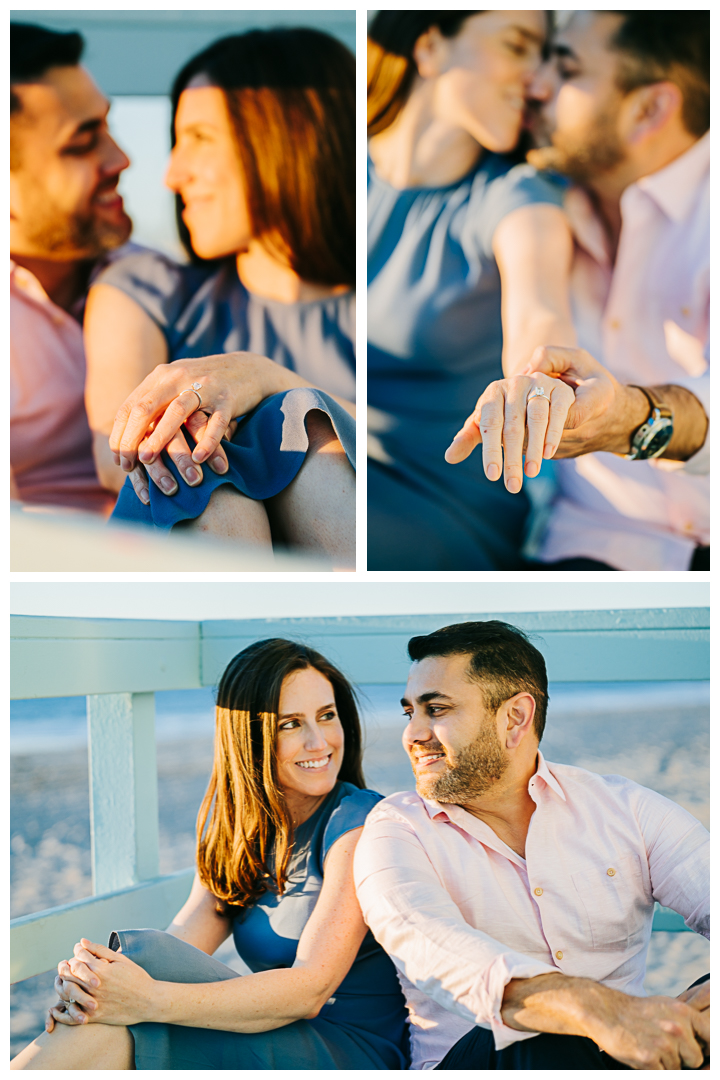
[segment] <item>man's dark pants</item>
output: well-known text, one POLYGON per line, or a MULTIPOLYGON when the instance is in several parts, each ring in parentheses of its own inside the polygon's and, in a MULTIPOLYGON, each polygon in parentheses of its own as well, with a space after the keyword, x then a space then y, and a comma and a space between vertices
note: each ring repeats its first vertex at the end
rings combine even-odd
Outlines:
MULTIPOLYGON (((514 1043, 500 1051, 495 1050, 493 1036, 489 1030, 475 1026, 471 1031, 455 1044, 435 1069, 506 1070, 610 1070, 630 1068, 603 1053, 591 1039, 572 1035, 542 1034, 514 1043)), ((710 978, 706 975, 691 985, 696 986, 710 978)))

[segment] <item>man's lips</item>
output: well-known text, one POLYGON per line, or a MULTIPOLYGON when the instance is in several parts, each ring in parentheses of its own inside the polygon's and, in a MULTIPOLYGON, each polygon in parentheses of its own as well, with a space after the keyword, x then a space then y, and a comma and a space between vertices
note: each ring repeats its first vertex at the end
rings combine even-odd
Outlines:
POLYGON ((441 751, 426 752, 418 753, 412 755, 412 761, 413 767, 417 769, 429 767, 437 763, 445 760, 445 753, 441 751))
POLYGON ((116 212, 124 210, 123 199, 115 187, 108 190, 96 193, 93 199, 93 204, 101 209, 116 212))

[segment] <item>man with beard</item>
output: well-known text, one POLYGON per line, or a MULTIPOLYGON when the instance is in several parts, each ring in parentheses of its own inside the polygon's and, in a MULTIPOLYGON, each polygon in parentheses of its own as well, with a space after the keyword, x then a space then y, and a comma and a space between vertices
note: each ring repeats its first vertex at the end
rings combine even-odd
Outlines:
MULTIPOLYGON (((548 136, 552 144, 527 155, 534 166, 556 169, 576 182, 564 204, 576 241, 571 283, 572 315, 581 349, 555 348, 537 349, 526 371, 560 376, 576 387, 577 398, 555 456, 559 489, 537 555, 548 570, 558 561, 567 569, 614 570, 709 570, 709 325, 709 11, 576 11, 556 37, 552 56, 528 90, 536 104, 533 133, 548 136)), ((528 423, 547 424, 547 404, 534 399, 528 423)), ((464 457, 481 439, 471 417, 467 424, 464 457)), ((501 402, 501 383, 494 383, 481 399, 492 410, 494 397, 501 402)), ((496 433, 483 434, 502 460, 502 424, 496 433)), ((526 394, 514 405, 520 425, 525 423, 526 394)), ((513 423, 512 409, 505 409, 506 428, 513 423)))
POLYGON ((11 495, 24 501, 109 512, 115 499, 100 486, 94 467, 91 436, 84 405, 85 364, 82 335, 84 303, 90 280, 130 235, 131 224, 117 190, 119 175, 130 163, 110 135, 107 123, 109 104, 85 69, 78 65, 84 44, 78 33, 58 33, 35 25, 16 23, 11 24, 11 160, 10 164, 11 308, 11 495))
POLYGON ((355 858, 355 882, 364 916, 377 941, 395 961, 410 1010, 412 1069, 532 1069, 701 1068, 709 1048, 709 976, 676 998, 641 996, 655 900, 683 915, 689 927, 709 938, 709 834, 689 813, 662 796, 618 775, 603 777, 578 768, 547 762, 539 750, 548 698, 544 659, 521 631, 497 620, 453 625, 411 640, 407 649, 413 661, 403 702, 408 722, 402 739, 416 775, 417 791, 394 794, 376 806, 366 820, 355 858))

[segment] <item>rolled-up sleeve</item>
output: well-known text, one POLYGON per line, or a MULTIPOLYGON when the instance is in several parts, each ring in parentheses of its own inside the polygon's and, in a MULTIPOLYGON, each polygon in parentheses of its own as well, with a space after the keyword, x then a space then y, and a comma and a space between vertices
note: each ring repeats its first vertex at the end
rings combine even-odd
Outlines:
POLYGON ((440 880, 418 836, 407 822, 387 818, 382 809, 370 813, 355 854, 355 880, 358 898, 367 924, 375 937, 405 977, 440 1006, 465 1020, 492 1030, 497 1050, 537 1033, 512 1030, 502 1022, 501 1009, 505 986, 512 978, 527 978, 554 972, 558 969, 523 955, 468 924, 460 910, 440 880))
POLYGON ((660 904, 680 914, 690 929, 710 939, 710 870, 709 866, 710 846, 709 832, 690 813, 657 793, 641 788, 642 798, 638 813, 646 845, 653 897, 660 904))

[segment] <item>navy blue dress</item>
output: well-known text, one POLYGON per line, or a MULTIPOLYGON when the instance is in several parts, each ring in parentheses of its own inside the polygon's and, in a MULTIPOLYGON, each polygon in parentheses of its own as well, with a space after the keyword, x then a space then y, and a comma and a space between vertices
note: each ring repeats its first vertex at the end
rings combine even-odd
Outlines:
POLYGON ((443 454, 489 383, 503 377, 500 277, 491 246, 497 224, 515 209, 533 203, 563 204, 563 185, 508 157, 487 153, 471 173, 456 183, 440 189, 415 188, 399 190, 381 180, 369 164, 368 192, 368 570, 484 570, 516 568, 529 506, 525 492, 509 495, 502 482, 487 482, 479 450, 462 464, 448 465, 443 454))
MULTIPOLYGON (((348 974, 315 1019, 300 1021, 263 1033, 238 1033, 147 1022, 132 1026, 136 1069, 407 1069, 409 1056, 405 1003, 394 965, 368 931, 348 974)), ((240 913, 234 922, 233 935, 238 953, 253 972, 292 967, 299 939, 315 906, 322 885, 324 861, 333 843, 346 833, 361 826, 370 810, 384 796, 339 781, 314 814, 296 830, 286 889, 283 894, 265 893, 254 905, 240 913)), ((158 980, 179 982, 206 982, 242 977, 207 954, 161 931, 143 930, 116 932, 110 941, 158 980)))
POLYGON ((304 417, 313 408, 328 415, 351 463, 355 464, 355 422, 329 395, 333 393, 353 401, 355 394, 355 295, 349 292, 316 301, 287 304, 249 294, 239 280, 233 259, 211 267, 183 266, 156 252, 142 251, 118 260, 99 276, 96 283, 112 285, 132 297, 164 333, 170 361, 245 350, 266 356, 323 389, 296 389, 272 395, 241 419, 232 441, 224 444, 230 468, 221 477, 204 465, 202 484, 189 488, 165 452, 162 459, 178 481, 178 493, 167 497, 151 482, 149 507, 139 501, 129 480, 125 480, 112 519, 136 521, 164 529, 202 514, 215 488, 228 484, 255 500, 263 500, 279 493, 293 480, 304 461, 308 445, 304 417))

